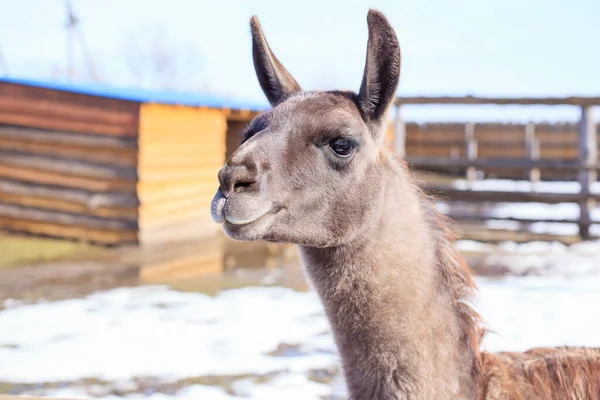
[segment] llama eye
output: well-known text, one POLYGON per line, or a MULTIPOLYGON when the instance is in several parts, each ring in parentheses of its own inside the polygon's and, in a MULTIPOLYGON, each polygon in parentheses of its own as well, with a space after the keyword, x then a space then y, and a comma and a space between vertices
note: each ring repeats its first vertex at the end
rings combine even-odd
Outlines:
POLYGON ((330 142, 329 146, 338 156, 343 157, 349 157, 354 151, 357 145, 352 140, 343 138, 337 138, 330 142))

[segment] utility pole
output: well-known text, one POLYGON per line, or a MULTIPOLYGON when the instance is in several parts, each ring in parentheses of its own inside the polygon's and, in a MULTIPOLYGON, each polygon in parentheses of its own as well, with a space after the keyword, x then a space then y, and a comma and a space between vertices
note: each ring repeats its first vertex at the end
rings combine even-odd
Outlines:
POLYGON ((90 79, 95 81, 100 79, 95 68, 93 58, 87 44, 83 33, 80 27, 80 21, 73 11, 71 0, 66 0, 67 22, 66 21, 67 35, 67 71, 69 80, 74 80, 76 75, 75 70, 75 50, 76 40, 78 40, 78 44, 83 54, 90 79))
POLYGON ((77 17, 74 14, 70 0, 67 0, 66 3, 67 19, 66 23, 67 33, 67 76, 69 80, 73 80, 75 76, 74 49, 75 31, 78 25, 79 21, 77 17))

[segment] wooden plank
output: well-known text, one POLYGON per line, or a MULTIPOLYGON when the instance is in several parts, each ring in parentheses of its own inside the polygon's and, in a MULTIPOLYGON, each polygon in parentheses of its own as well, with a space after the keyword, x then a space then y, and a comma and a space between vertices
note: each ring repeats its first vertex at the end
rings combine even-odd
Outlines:
POLYGON ((192 170, 180 170, 176 169, 170 170, 161 170, 159 169, 150 171, 144 170, 139 171, 139 180, 147 183, 170 182, 180 180, 196 180, 202 184, 210 183, 211 185, 218 182, 217 176, 220 166, 213 166, 215 167, 192 170))
MULTIPOLYGON (((521 143, 517 145, 513 144, 507 145, 499 142, 497 146, 487 143, 484 145, 479 142, 477 144, 477 153, 479 158, 523 158, 527 155, 528 148, 521 143), (497 154, 493 153, 497 150, 497 154)), ((434 155, 450 153, 450 150, 454 148, 459 149, 461 154, 466 154, 463 141, 461 146, 454 144, 446 146, 435 143, 422 144, 418 145, 408 145, 407 148, 411 156, 418 155, 424 156, 429 155, 434 155)), ((547 147, 543 149, 546 155, 553 154, 560 154, 571 155, 575 148, 569 149, 563 147, 549 148, 547 147)), ((558 159, 563 157, 554 157, 558 159)))
POLYGON ((94 217, 53 211, 29 208, 6 204, 0 204, 0 218, 11 218, 16 220, 42 222, 59 225, 88 227, 111 231, 137 231, 137 223, 134 221, 126 221, 94 217))
POLYGON ((152 149, 142 151, 139 155, 139 159, 142 164, 140 165, 165 164, 172 164, 176 162, 179 157, 182 161, 180 162, 205 163, 212 163, 220 167, 224 164, 225 148, 187 149, 182 149, 168 148, 161 152, 157 150, 153 152, 152 149))
MULTIPOLYGON (((592 107, 582 107, 579 125, 579 136, 578 147, 579 159, 587 163, 596 163, 598 159, 597 150, 597 138, 596 125, 593 116, 592 107)), ((596 171, 586 170, 585 169, 578 172, 578 180, 581 186, 581 194, 583 195, 579 203, 580 207, 579 236, 583 239, 590 239, 591 212, 595 204, 594 199, 590 197, 591 189, 591 185, 596 179, 596 171)))
POLYGON ((512 148, 500 147, 500 146, 496 148, 487 146, 478 146, 478 157, 483 158, 507 158, 511 159, 518 158, 524 158, 526 154, 524 146, 522 145, 518 148, 512 148))
POLYGON ((473 240, 491 243, 499 243, 508 241, 520 243, 535 241, 554 241, 569 245, 582 241, 578 236, 572 235, 565 235, 543 234, 524 231, 516 231, 500 229, 491 229, 481 226, 472 226, 461 224, 455 224, 454 229, 460 239, 473 240))
POLYGON ((137 112, 139 109, 139 102, 118 99, 73 92, 75 91, 65 91, 52 89, 38 86, 33 86, 24 84, 5 82, 0 82, 0 94, 9 97, 21 97, 35 99, 57 103, 68 102, 92 108, 97 108, 114 112, 137 112))
POLYGON ((152 141, 148 143, 144 143, 140 149, 140 153, 151 153, 170 152, 176 152, 200 154, 202 153, 206 154, 218 151, 225 151, 225 144, 207 140, 203 143, 197 143, 182 141, 177 141, 179 142, 172 141, 168 143, 161 143, 152 141))
POLYGON ((16 105, 9 109, 0 106, 0 123, 19 125, 47 129, 85 133, 122 136, 137 136, 139 121, 139 103, 102 97, 5 82, 0 82, 0 98, 9 108, 11 103, 16 105))
POLYGON ((565 149, 569 150, 573 149, 577 150, 577 138, 578 137, 574 136, 572 141, 570 138, 558 138, 555 140, 548 140, 543 138, 536 130, 536 136, 539 140, 540 144, 540 149, 565 149))
POLYGON ((135 193, 136 189, 136 180, 129 181, 121 179, 104 179, 70 175, 60 172, 49 172, 39 169, 26 168, 3 165, 0 162, 0 179, 5 179, 15 181, 20 181, 45 185, 61 186, 85 190, 92 192, 108 192, 121 191, 125 193, 135 193))
POLYGON ((217 134, 226 127, 222 120, 214 118, 208 114, 205 118, 190 122, 178 120, 177 116, 164 121, 155 121, 142 123, 140 128, 146 129, 142 140, 150 139, 151 140, 161 140, 168 141, 169 138, 174 137, 180 140, 199 141, 208 136, 213 134, 217 134))
POLYGON ((106 193, 95 193, 83 190, 34 185, 19 182, 5 181, 0 181, 0 193, 6 193, 22 195, 32 197, 37 197, 64 200, 83 205, 90 209, 104 206, 115 207, 136 207, 140 204, 135 194, 126 194, 118 192, 106 193))
POLYGON ((409 160, 415 158, 425 158, 436 157, 453 158, 451 157, 459 158, 464 157, 465 154, 464 141, 462 146, 442 147, 423 147, 407 146, 407 159, 409 160))
POLYGON ((560 148, 561 147, 554 148, 544 147, 540 149, 540 159, 557 159, 568 160, 579 159, 578 154, 577 147, 565 148, 566 147, 560 148))
POLYGON ((200 169, 208 168, 221 167, 223 160, 223 154, 219 153, 203 156, 191 156, 183 155, 180 157, 142 157, 138 166, 138 170, 148 172, 173 169, 202 170, 200 169))
POLYGON ((0 110, 0 123, 6 124, 35 127, 40 128, 54 130, 60 130, 93 134, 129 137, 135 137, 137 132, 128 127, 108 125, 99 123, 95 123, 84 121, 69 120, 51 115, 38 115, 32 112, 16 114, 0 110))
POLYGON ((213 226, 214 224, 210 215, 210 202, 207 202, 204 207, 200 206, 194 209, 180 210, 174 211, 166 215, 159 215, 152 218, 145 218, 142 214, 137 222, 141 230, 161 229, 172 226, 177 226, 188 223, 194 223, 207 224, 213 226))
POLYGON ((186 196, 172 197, 162 201, 144 202, 139 206, 140 214, 140 219, 156 216, 170 215, 171 212, 197 210, 209 205, 216 192, 215 188, 210 189, 206 188, 202 188, 202 191, 186 196))
POLYGON ((107 245, 128 244, 134 244, 138 242, 138 236, 136 231, 109 231, 96 228, 63 225, 43 222, 24 220, 19 220, 12 218, 6 218, 0 217, 0 229, 13 232, 27 233, 52 237, 65 238, 107 245))
POLYGON ((143 134, 139 137, 146 136, 150 138, 157 137, 167 137, 173 133, 178 134, 182 132, 195 133, 192 137, 205 136, 208 134, 224 135, 226 128, 226 118, 221 110, 203 108, 185 107, 157 104, 143 104, 140 109, 140 130, 143 134))
POLYGON ((461 132, 454 129, 450 129, 453 127, 436 127, 432 128, 424 127, 413 127, 411 130, 411 125, 407 123, 406 127, 407 133, 407 139, 412 138, 418 138, 422 140, 430 141, 447 140, 464 141, 464 125, 462 125, 463 128, 461 132))
POLYGON ((413 147, 417 148, 422 147, 426 148, 433 147, 440 147, 444 148, 451 147, 462 147, 464 144, 464 136, 460 139, 456 140, 452 139, 433 140, 428 137, 419 135, 419 136, 410 137, 406 138, 405 142, 405 146, 413 147))
MULTIPOLYGON (((137 129, 138 120, 135 114, 126 112, 110 111, 96 107, 88 107, 80 105, 74 102, 60 102, 38 99, 34 99, 35 108, 35 112, 39 112, 47 113, 60 118, 75 120, 82 120, 90 122, 100 123, 119 126, 127 126, 132 131, 137 129)), ((10 97, 4 96, 0 96, 0 109, 14 114, 27 113, 32 109, 32 99, 19 96, 10 97)))
POLYGON ((463 167, 474 166, 481 169, 490 168, 503 168, 517 170, 524 170, 536 167, 543 169, 562 170, 569 170, 574 171, 581 168, 600 169, 599 163, 594 163, 587 165, 580 163, 577 159, 576 161, 561 159, 542 159, 534 161, 520 158, 515 159, 509 158, 480 158, 475 160, 461 159, 450 159, 410 156, 407 161, 409 165, 415 168, 424 167, 463 167))
MULTIPOLYGON (((439 147, 443 148, 454 147, 464 147, 465 139, 464 141, 464 136, 459 140, 431 140, 421 137, 408 139, 406 143, 408 146, 428 148, 432 148, 439 147)), ((523 149, 523 142, 522 138, 514 141, 501 141, 490 138, 481 138, 476 133, 475 137, 477 140, 478 149, 489 147, 490 148, 499 148, 513 150, 519 150, 523 149)))
POLYGON ((204 185, 194 180, 189 181, 159 183, 149 183, 147 182, 138 184, 138 196, 142 204, 158 204, 170 201, 175 198, 199 196, 204 194, 215 193, 218 186, 216 181, 214 187, 208 185, 204 185))
POLYGON ((183 204, 179 207, 174 206, 179 202, 174 202, 174 204, 167 203, 164 207, 141 208, 139 211, 139 216, 138 221, 140 225, 149 226, 155 226, 166 225, 172 223, 184 222, 189 219, 198 219, 209 220, 209 212, 211 199, 205 198, 195 204, 183 204))
POLYGON ((0 137, 0 152, 31 154, 52 157, 56 157, 78 161, 86 161, 101 164, 108 164, 123 167, 130 167, 134 168, 137 164, 137 151, 134 149, 129 150, 125 149, 108 149, 61 145, 50 143, 44 143, 13 139, 9 139, 0 137))
POLYGON ((138 217, 138 211, 137 207, 97 206, 91 208, 84 204, 75 203, 71 201, 53 198, 37 197, 29 195, 21 195, 17 194, 0 192, 0 202, 25 207, 36 208, 48 210, 61 211, 76 214, 84 214, 97 217, 121 219, 124 220, 136 221, 138 217))
POLYGON ((84 176, 92 178, 119 179, 136 181, 137 177, 137 171, 133 168, 121 167, 102 164, 97 164, 58 158, 0 151, 0 164, 6 166, 40 170, 50 172, 55 172, 67 175, 71 175, 84 176))
POLYGON ((49 143, 65 145, 79 146, 89 148, 124 149, 136 150, 138 147, 136 138, 106 136, 58 131, 38 129, 27 127, 21 127, 4 125, 0 125, 0 138, 15 139, 42 143, 49 143))
POLYGON ((481 222, 493 220, 494 221, 506 221, 517 222, 523 224, 531 224, 539 222, 555 223, 568 224, 577 224, 579 219, 562 219, 540 218, 532 219, 512 217, 498 217, 491 215, 481 215, 462 212, 451 212, 446 215, 452 220, 460 222, 469 221, 481 222))
POLYGON ((396 98, 395 104, 487 104, 510 105, 565 105, 588 106, 600 105, 600 97, 583 97, 579 96, 559 97, 492 97, 472 96, 402 96, 396 98))
POLYGON ((480 129, 480 126, 484 127, 486 125, 477 123, 477 128, 476 137, 478 141, 488 141, 506 143, 518 143, 522 144, 524 139, 524 127, 519 127, 518 130, 511 126, 501 127, 494 129, 489 128, 485 129, 480 129))
POLYGON ((127 194, 118 192, 108 193, 95 193, 82 190, 28 184, 23 182, 0 181, 0 201, 6 203, 29 207, 63 211, 78 214, 87 214, 99 217, 137 219, 137 208, 139 201, 134 193, 127 194))
MULTIPOLYGON (((579 193, 561 193, 539 192, 518 192, 506 191, 462 190, 426 184, 423 189, 433 194, 441 200, 473 202, 535 202, 552 204, 565 203, 578 203, 583 196, 579 193)), ((600 198, 600 194, 590 194, 589 197, 596 199, 600 198)))

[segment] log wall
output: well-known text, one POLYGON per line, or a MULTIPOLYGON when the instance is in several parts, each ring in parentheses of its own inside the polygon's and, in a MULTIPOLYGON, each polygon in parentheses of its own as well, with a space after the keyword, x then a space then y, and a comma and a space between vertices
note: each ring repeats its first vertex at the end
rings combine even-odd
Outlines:
POLYGON ((153 244, 171 241, 194 240, 217 232, 219 227, 210 220, 210 201, 218 185, 216 173, 225 160, 225 136, 230 110, 140 103, 5 82, 0 82, 0 230, 61 237, 109 245, 132 244, 153 244))
POLYGON ((139 116, 139 103, 103 98, 10 83, 0 82, 0 229, 108 244, 137 243, 138 198, 136 193, 139 116))

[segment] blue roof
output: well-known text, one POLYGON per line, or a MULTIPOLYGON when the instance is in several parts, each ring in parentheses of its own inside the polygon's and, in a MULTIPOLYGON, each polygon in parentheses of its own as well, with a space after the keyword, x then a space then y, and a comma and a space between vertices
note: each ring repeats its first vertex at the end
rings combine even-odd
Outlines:
POLYGON ((155 91, 132 88, 121 88, 102 84, 88 83, 79 83, 55 81, 46 81, 40 80, 0 77, 0 82, 9 83, 44 88, 60 91, 75 93, 107 98, 131 101, 143 103, 153 103, 215 108, 243 109, 254 111, 263 111, 269 108, 268 103, 256 102, 224 97, 211 94, 193 93, 189 92, 161 91, 155 91))

